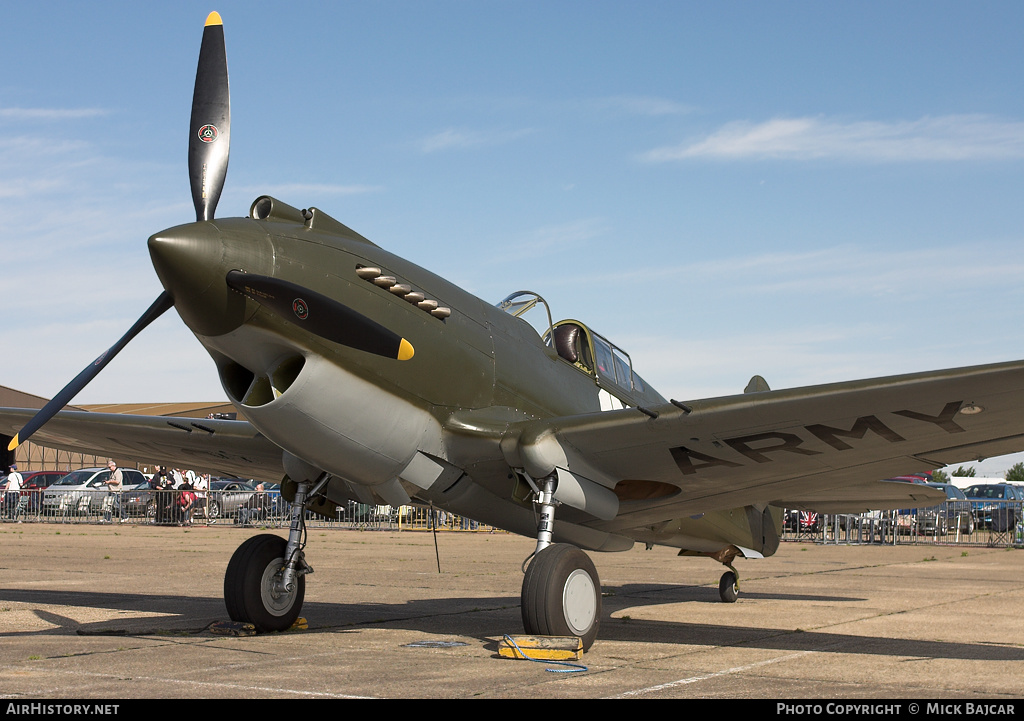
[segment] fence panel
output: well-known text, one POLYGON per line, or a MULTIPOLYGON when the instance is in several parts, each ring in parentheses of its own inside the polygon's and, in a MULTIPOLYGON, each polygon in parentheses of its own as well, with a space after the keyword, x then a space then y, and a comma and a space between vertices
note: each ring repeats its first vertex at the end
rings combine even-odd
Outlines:
POLYGON ((782 536, 783 540, 820 542, 827 544, 928 544, 1001 547, 1024 546, 1024 510, 1020 501, 992 500, 951 500, 938 506, 922 509, 908 509, 896 511, 880 511, 858 514, 822 515, 814 522, 796 516, 790 511, 785 516, 787 520, 782 536))
MULTIPOLYGON (((167 525, 229 525, 286 528, 290 525, 289 504, 282 499, 279 492, 235 491, 197 491, 192 502, 179 490, 160 490, 144 488, 115 494, 104 490, 76 490, 65 492, 24 491, 3 499, 1 518, 5 521, 68 523, 124 523, 167 525)), ((363 530, 422 530, 484 532, 500 530, 445 511, 412 506, 371 506, 352 502, 339 508, 335 517, 327 518, 307 512, 306 522, 309 527, 326 528, 336 527, 363 530)))
MULTIPOLYGON (((176 524, 231 525, 288 528, 290 510, 278 492, 200 491, 192 504, 183 504, 182 492, 144 489, 113 494, 107 491, 90 489, 64 492, 33 490, 3 494, 0 509, 2 522, 176 524)), ((975 546, 1024 547, 1024 509, 1019 501, 991 500, 949 501, 933 508, 859 514, 821 515, 787 511, 781 540, 839 544, 933 544, 975 546)), ((459 532, 491 532, 501 530, 443 510, 414 506, 397 507, 351 503, 339 507, 336 517, 326 518, 308 512, 306 522, 309 527, 372 530, 459 532)))

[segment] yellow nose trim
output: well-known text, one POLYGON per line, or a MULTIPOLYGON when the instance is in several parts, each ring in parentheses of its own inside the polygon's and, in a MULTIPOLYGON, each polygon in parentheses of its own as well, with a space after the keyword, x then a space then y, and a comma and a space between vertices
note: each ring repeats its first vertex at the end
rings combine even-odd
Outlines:
POLYGON ((205 22, 205 26, 216 25, 223 25, 221 17, 218 12, 214 11, 209 14, 205 22))

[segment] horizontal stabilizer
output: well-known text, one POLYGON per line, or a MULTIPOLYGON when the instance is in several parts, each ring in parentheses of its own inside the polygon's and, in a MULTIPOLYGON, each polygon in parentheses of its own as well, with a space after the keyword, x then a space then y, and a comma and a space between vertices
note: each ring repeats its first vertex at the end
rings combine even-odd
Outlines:
POLYGON ((819 493, 810 492, 776 500, 772 504, 787 508, 833 514, 858 513, 870 511, 920 507, 940 504, 946 501, 945 491, 922 484, 897 481, 881 480, 865 483, 853 484, 837 489, 822 489, 819 493))

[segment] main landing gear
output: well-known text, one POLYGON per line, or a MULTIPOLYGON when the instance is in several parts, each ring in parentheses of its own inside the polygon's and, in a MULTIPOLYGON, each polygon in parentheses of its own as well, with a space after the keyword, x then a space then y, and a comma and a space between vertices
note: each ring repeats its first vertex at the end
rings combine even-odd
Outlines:
POLYGON ((555 482, 553 476, 540 480, 540 486, 535 488, 535 502, 539 510, 537 547, 526 570, 521 593, 521 610, 524 629, 528 634, 551 636, 575 636, 581 639, 584 652, 589 649, 597 637, 601 614, 601 584, 594 564, 584 552, 572 545, 551 543, 555 503, 552 498, 555 482))
POLYGON ((305 561, 303 552, 305 531, 304 516, 305 499, 319 491, 329 481, 329 475, 324 473, 312 484, 305 482, 297 483, 295 496, 290 505, 290 529, 287 541, 279 536, 264 534, 251 537, 236 550, 228 565, 224 581, 224 597, 229 616, 233 621, 253 624, 259 632, 283 631, 291 627, 298 618, 304 598, 305 576, 314 571, 305 561))
POLYGON ((281 583, 281 574, 284 567, 287 543, 283 538, 268 534, 261 534, 250 538, 235 551, 228 565, 224 581, 224 598, 230 618, 234 621, 252 623, 259 632, 281 631, 291 627, 297 619, 304 599, 305 579, 300 575, 290 588, 281 583))

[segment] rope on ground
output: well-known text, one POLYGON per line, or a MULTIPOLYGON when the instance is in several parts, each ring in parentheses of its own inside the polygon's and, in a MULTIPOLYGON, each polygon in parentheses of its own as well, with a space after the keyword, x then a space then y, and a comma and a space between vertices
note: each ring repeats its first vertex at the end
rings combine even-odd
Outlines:
POLYGON ((589 670, 586 666, 572 663, 565 661, 548 660, 531 658, 524 653, 512 638, 506 634, 504 638, 522 657, 523 659, 539 663, 555 664, 570 667, 565 669, 555 669, 549 668, 545 670, 554 673, 575 673, 589 670))

